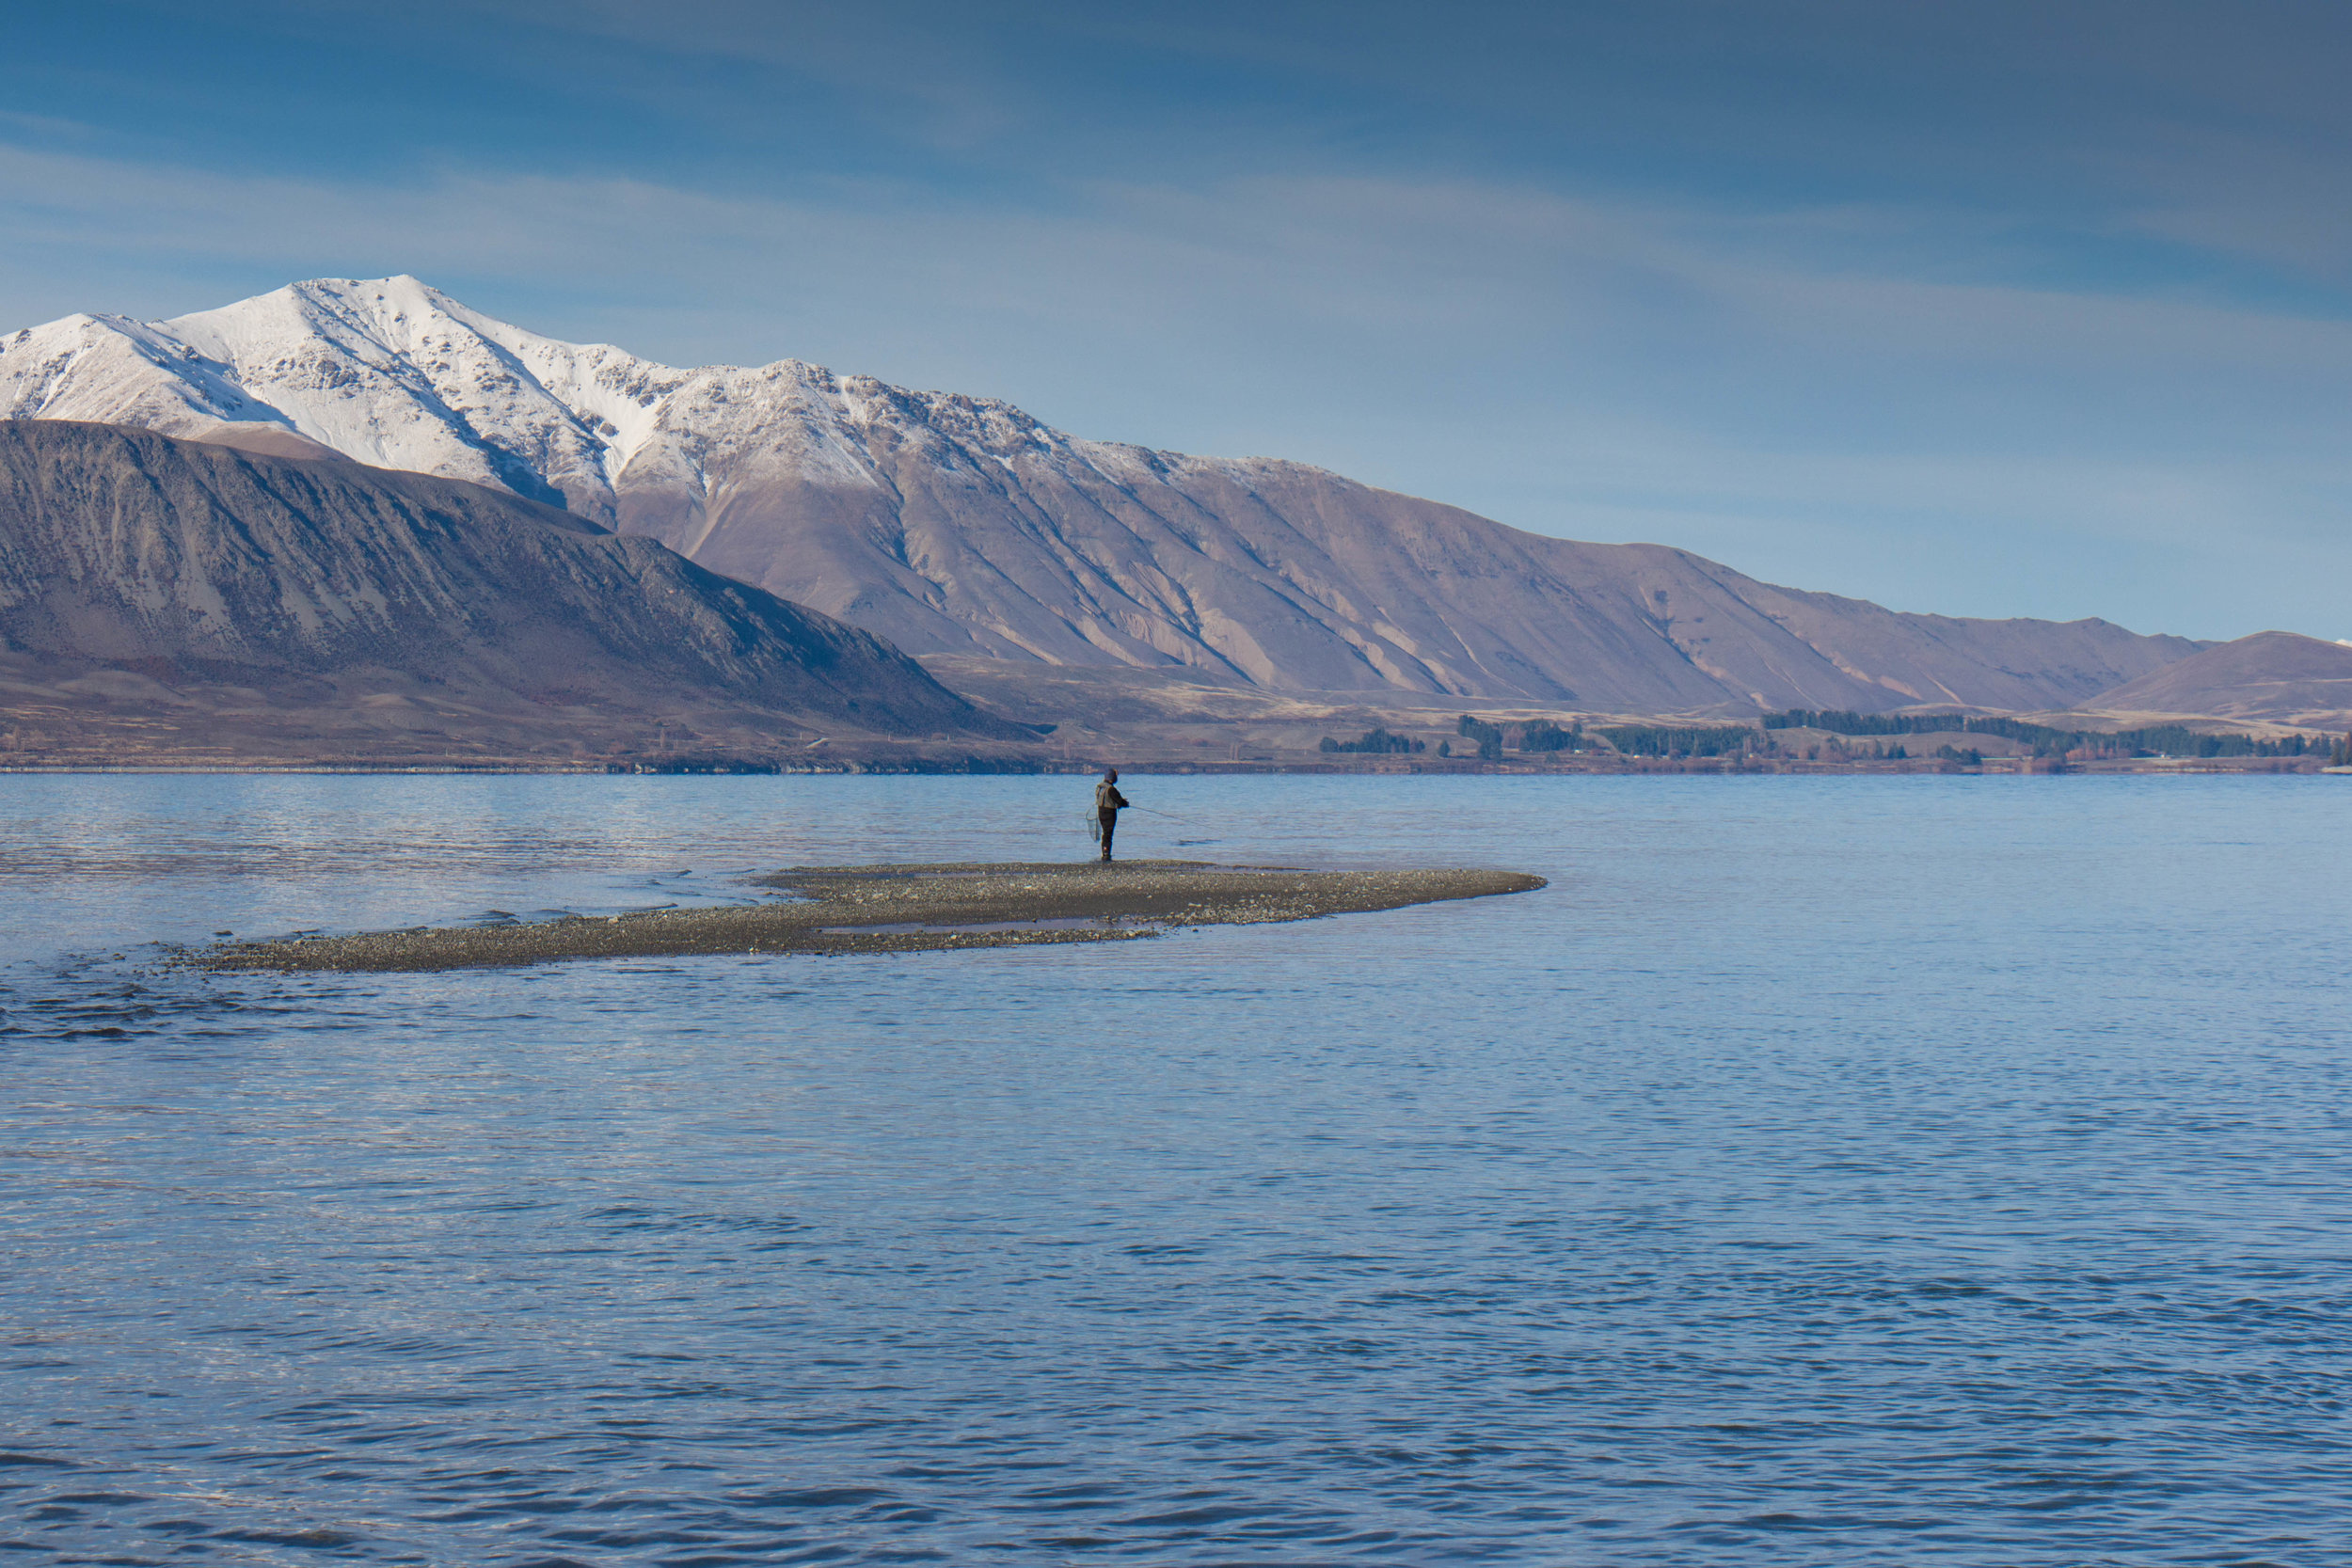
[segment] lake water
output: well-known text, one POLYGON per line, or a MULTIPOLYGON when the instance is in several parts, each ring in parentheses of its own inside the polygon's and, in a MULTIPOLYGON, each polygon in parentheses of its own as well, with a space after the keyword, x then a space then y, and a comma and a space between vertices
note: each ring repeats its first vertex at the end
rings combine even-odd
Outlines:
POLYGON ((1308 863, 1500 864, 1553 879, 1532 895, 1120 944, 884 958, 735 958, 418 976, 207 978, 158 971, 153 942, 747 896, 731 874, 805 862, 1077 857, 1085 779, 56 777, 1 776, 0 1543, 22 1563, 1419 1562, 1740 1564, 2335 1563, 2352 1560, 2352 781, 2328 778, 1134 778, 1121 850, 1308 863))

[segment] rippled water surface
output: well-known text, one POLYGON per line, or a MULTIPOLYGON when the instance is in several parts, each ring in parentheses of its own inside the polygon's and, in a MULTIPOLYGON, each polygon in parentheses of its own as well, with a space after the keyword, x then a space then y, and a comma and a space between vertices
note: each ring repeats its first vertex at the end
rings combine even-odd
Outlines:
POLYGON ((201 978, 161 969, 153 942, 743 897, 742 871, 811 862, 1078 856, 1086 780, 0 777, 0 1544, 13 1562, 740 1563, 744 1562, 2337 1563, 2352 1560, 2352 779, 1136 779, 1122 850, 1318 863, 1502 863, 1553 879, 1527 896, 1120 944, 883 958, 733 958, 420 976, 201 978))

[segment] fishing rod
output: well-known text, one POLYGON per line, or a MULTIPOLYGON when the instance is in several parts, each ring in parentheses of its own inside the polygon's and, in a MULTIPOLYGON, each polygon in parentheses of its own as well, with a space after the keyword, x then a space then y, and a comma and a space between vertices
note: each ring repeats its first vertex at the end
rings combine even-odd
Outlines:
POLYGON ((1130 806, 1122 809, 1135 811, 1197 826, 1207 825, 1197 819, 1151 808, 1130 806))
MULTIPOLYGON (((1121 810, 1141 813, 1197 827, 1208 826, 1200 819, 1157 810, 1130 805, 1121 810)), ((1084 814, 1084 823, 1090 841, 1099 843, 1101 838, 1099 814, 1090 811, 1084 814)), ((1178 840, 1179 846, 1195 846, 1220 842, 1213 839, 1178 840)))

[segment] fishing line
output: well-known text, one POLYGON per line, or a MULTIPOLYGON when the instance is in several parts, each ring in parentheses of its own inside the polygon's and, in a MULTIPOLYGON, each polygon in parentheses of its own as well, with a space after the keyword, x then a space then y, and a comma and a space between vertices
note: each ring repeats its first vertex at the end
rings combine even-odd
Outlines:
MULTIPOLYGON (((1129 806, 1121 810, 1141 813, 1193 826, 1206 826, 1199 819, 1148 808, 1129 806)), ((1102 826, 1098 813, 1089 811, 1082 814, 1082 821, 1089 841, 1099 845, 1102 838, 1102 826)), ((1175 841, 1177 847, 1195 847, 1218 844, 1219 840, 1200 838, 1175 841)))

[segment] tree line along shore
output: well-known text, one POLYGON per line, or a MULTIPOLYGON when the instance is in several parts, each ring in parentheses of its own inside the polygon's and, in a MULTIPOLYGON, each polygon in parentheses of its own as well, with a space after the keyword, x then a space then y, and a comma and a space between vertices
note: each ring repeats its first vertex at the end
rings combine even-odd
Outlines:
POLYGON ((1931 771, 2175 768, 2185 764, 2218 765, 2241 770, 2308 771, 2352 766, 2352 734, 2201 729, 2177 722, 2113 730, 2059 726, 2006 716, 1949 713, 1862 714, 1850 711, 1793 709, 1766 715, 1753 723, 1565 722, 1540 718, 1512 724, 1460 715, 1451 735, 1436 738, 1377 726, 1349 739, 1323 736, 1318 756, 1333 763, 1359 757, 1396 764, 1428 763, 1450 769, 1470 765, 1654 770, 1662 765, 1704 769, 1931 771))
POLYGON ((1083 774, 1111 764, 1136 773, 1415 773, 1446 774, 1576 772, 1997 773, 2223 771, 2285 773, 2352 770, 2352 733, 2196 728, 2175 722, 2110 731, 2056 726, 2006 716, 1788 710, 1749 723, 1600 722, 1457 717, 1450 729, 1373 726, 1343 740, 1326 734, 1312 751, 1277 740, 1224 756, 1189 755, 1147 735, 1094 736, 1057 755, 880 751, 865 756, 810 756, 804 752, 660 745, 616 755, 564 760, 493 755, 437 759, 302 758, 106 763, 0 751, 0 772, 602 773, 653 775, 846 774, 1083 774))

